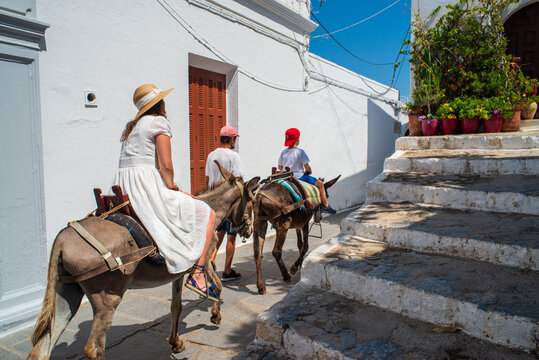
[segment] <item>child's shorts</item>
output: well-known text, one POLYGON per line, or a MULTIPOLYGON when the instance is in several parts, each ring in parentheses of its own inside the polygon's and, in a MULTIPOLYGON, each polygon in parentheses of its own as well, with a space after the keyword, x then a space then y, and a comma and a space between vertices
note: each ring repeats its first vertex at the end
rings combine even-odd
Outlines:
POLYGON ((317 180, 317 179, 312 176, 305 174, 303 176, 298 179, 305 182, 306 182, 312 185, 316 185, 315 184, 317 180))
POLYGON ((229 220, 225 220, 225 221, 220 227, 216 229, 216 232, 225 231, 226 231, 226 234, 229 235, 236 236, 237 234, 237 232, 231 231, 231 224, 229 220))

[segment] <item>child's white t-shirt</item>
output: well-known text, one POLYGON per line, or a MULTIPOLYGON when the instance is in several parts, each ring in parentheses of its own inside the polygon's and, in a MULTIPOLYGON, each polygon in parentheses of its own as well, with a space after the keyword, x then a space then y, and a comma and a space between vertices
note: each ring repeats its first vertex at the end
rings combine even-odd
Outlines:
POLYGON ((303 176, 305 171, 303 166, 311 161, 304 150, 300 148, 285 148, 281 153, 278 161, 278 165, 282 165, 283 169, 289 167, 293 173, 294 177, 299 178, 303 176))

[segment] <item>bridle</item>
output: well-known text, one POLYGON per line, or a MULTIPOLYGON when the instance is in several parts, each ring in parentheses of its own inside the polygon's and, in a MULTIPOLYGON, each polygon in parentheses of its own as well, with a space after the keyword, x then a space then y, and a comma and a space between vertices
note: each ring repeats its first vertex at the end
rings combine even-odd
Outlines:
POLYGON ((235 218, 233 215, 230 219, 231 225, 230 230, 235 232, 239 232, 241 234, 246 232, 252 225, 251 214, 247 210, 247 205, 246 207, 247 202, 244 185, 239 181, 235 179, 235 184, 238 188, 240 192, 241 197, 239 206, 241 206, 243 210, 243 214, 241 219, 241 223, 239 225, 235 224, 235 218))

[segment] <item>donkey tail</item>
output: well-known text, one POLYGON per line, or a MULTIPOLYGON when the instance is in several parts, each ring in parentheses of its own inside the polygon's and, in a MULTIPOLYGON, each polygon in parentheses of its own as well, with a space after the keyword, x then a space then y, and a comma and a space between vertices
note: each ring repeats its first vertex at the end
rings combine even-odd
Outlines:
POLYGON ((38 342, 47 332, 51 331, 54 322, 56 309, 56 288, 58 280, 58 264, 61 251, 59 248, 53 245, 50 258, 49 264, 47 285, 45 293, 41 312, 38 318, 31 337, 32 345, 35 346, 38 342))

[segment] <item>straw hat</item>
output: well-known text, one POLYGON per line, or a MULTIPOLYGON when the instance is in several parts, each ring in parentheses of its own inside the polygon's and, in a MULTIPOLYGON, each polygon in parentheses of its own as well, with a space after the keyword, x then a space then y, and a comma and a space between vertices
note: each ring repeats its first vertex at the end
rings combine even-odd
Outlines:
POLYGON ((141 116, 149 109, 154 105, 161 100, 173 90, 173 88, 166 90, 162 90, 158 88, 152 84, 145 84, 138 87, 135 91, 133 97, 133 102, 139 111, 135 118, 139 118, 141 116))

